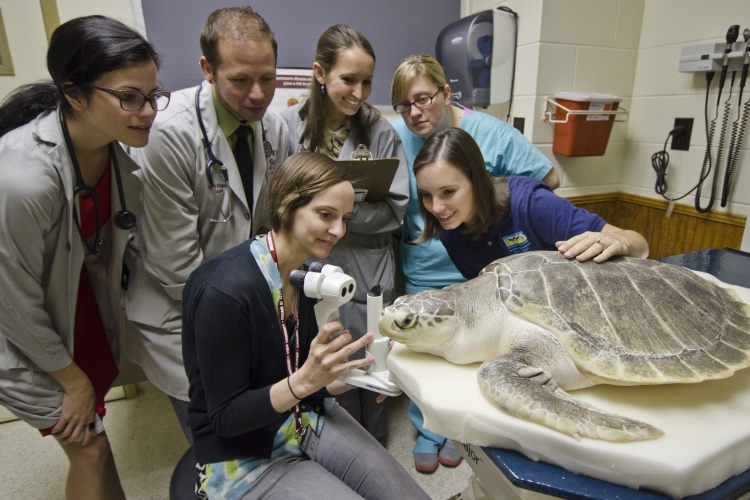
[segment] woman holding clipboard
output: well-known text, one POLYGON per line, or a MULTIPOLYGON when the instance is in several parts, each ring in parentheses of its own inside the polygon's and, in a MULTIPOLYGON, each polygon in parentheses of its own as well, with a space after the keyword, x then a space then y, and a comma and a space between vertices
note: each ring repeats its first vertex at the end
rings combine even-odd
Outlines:
MULTIPOLYGON (((366 293, 379 284, 386 305, 395 299, 395 259, 391 233, 399 228, 406 209, 409 189, 405 158, 401 142, 396 132, 377 110, 365 102, 371 92, 375 61, 374 52, 369 42, 358 30, 346 25, 333 25, 318 40, 309 98, 306 102, 286 109, 281 114, 290 128, 290 155, 304 151, 316 151, 335 159, 348 160, 358 145, 364 144, 375 159, 397 157, 400 163, 384 201, 357 201, 348 224, 346 237, 334 247, 325 262, 339 266, 358 283, 355 298, 340 309, 340 320, 356 340, 366 332, 366 293)), ((375 403, 376 393, 358 389, 337 400, 348 411, 381 443, 385 443, 385 407, 375 403)), ((361 349, 353 358, 363 357, 364 353, 361 349)))

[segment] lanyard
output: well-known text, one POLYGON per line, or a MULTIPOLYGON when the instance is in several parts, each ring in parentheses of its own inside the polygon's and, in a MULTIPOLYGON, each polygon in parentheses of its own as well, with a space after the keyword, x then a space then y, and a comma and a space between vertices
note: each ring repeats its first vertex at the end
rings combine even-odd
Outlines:
MULTIPOLYGON (((283 294, 279 294, 278 310, 279 318, 286 354, 285 358, 288 376, 290 376, 299 369, 299 346, 300 342, 299 335, 299 318, 295 316, 294 323, 294 330, 291 339, 289 336, 284 307, 283 294), (295 354, 293 364, 291 354, 290 341, 296 337, 296 341, 294 345, 295 354)), ((300 441, 305 432, 302 423, 299 401, 294 407, 294 415, 296 431, 294 437, 300 441)), ((266 237, 266 243, 270 253, 274 261, 278 266, 278 260, 273 236, 270 230, 266 237)))

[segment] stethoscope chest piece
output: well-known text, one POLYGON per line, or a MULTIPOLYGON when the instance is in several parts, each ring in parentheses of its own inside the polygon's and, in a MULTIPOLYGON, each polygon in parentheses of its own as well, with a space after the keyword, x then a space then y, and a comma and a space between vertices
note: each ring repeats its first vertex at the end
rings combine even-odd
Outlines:
POLYGON ((131 212, 125 209, 124 209, 114 214, 114 222, 117 227, 121 229, 130 229, 135 226, 136 222, 136 216, 131 212))

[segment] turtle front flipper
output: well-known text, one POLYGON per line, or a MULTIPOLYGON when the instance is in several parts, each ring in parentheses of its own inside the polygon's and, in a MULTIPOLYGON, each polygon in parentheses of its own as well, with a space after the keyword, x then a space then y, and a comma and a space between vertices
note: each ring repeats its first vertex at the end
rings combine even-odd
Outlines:
POLYGON ((573 398, 556 384, 550 373, 541 368, 531 367, 507 354, 484 362, 478 371, 478 383, 484 395, 502 410, 515 416, 541 424, 572 436, 580 441, 580 436, 617 442, 654 439, 664 435, 663 431, 646 423, 627 418, 607 412, 573 398))

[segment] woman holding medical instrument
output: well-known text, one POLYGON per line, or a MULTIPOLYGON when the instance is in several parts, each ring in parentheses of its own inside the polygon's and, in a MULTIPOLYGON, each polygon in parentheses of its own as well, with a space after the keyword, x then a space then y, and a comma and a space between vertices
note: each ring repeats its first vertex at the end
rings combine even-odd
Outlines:
POLYGON ((119 144, 142 148, 148 141, 150 128, 157 111, 167 106, 170 94, 160 91, 156 78, 158 55, 141 35, 117 21, 99 15, 70 20, 57 28, 51 38, 46 62, 53 82, 21 86, 0 108, 0 220, 3 228, 0 243, 0 403, 45 435, 52 434, 60 443, 70 462, 65 497, 79 499, 124 498, 109 441, 100 420, 105 413, 103 397, 118 374, 119 341, 124 321, 119 301, 127 288, 128 241, 137 218, 127 209, 137 204, 140 185, 135 173, 138 168, 119 144))
POLYGON ((325 259, 344 234, 354 203, 354 192, 346 169, 323 154, 303 153, 290 157, 276 172, 270 184, 267 207, 272 230, 204 263, 190 276, 183 294, 183 354, 190 385, 189 423, 192 428, 196 460, 203 471, 201 489, 210 498, 254 499, 259 498, 428 498, 395 460, 329 396, 346 391, 349 387, 335 379, 346 370, 372 364, 371 358, 347 361, 347 357, 373 339, 371 332, 354 341, 348 330, 332 340, 331 333, 344 329, 339 321, 326 324, 318 331, 313 307, 315 302, 291 284, 288 276, 308 259, 325 259))
MULTIPOLYGON (((302 104, 285 109, 281 114, 289 126, 290 155, 300 151, 317 151, 335 159, 348 160, 358 145, 363 144, 370 150, 373 158, 399 158, 400 163, 385 200, 376 202, 356 201, 345 240, 335 247, 326 262, 340 267, 357 281, 357 290, 354 299, 341 308, 341 321, 357 339, 366 331, 366 295, 374 286, 380 286, 386 306, 395 299, 395 257, 391 233, 400 226, 408 200, 408 177, 403 150, 399 137, 388 121, 380 116, 379 112, 365 102, 371 93, 375 62, 375 54, 369 42, 361 32, 347 25, 334 25, 324 32, 318 41, 309 98, 302 104)), ((385 406, 374 403, 378 395, 367 390, 356 390, 337 400, 381 442, 385 444, 385 406)))

